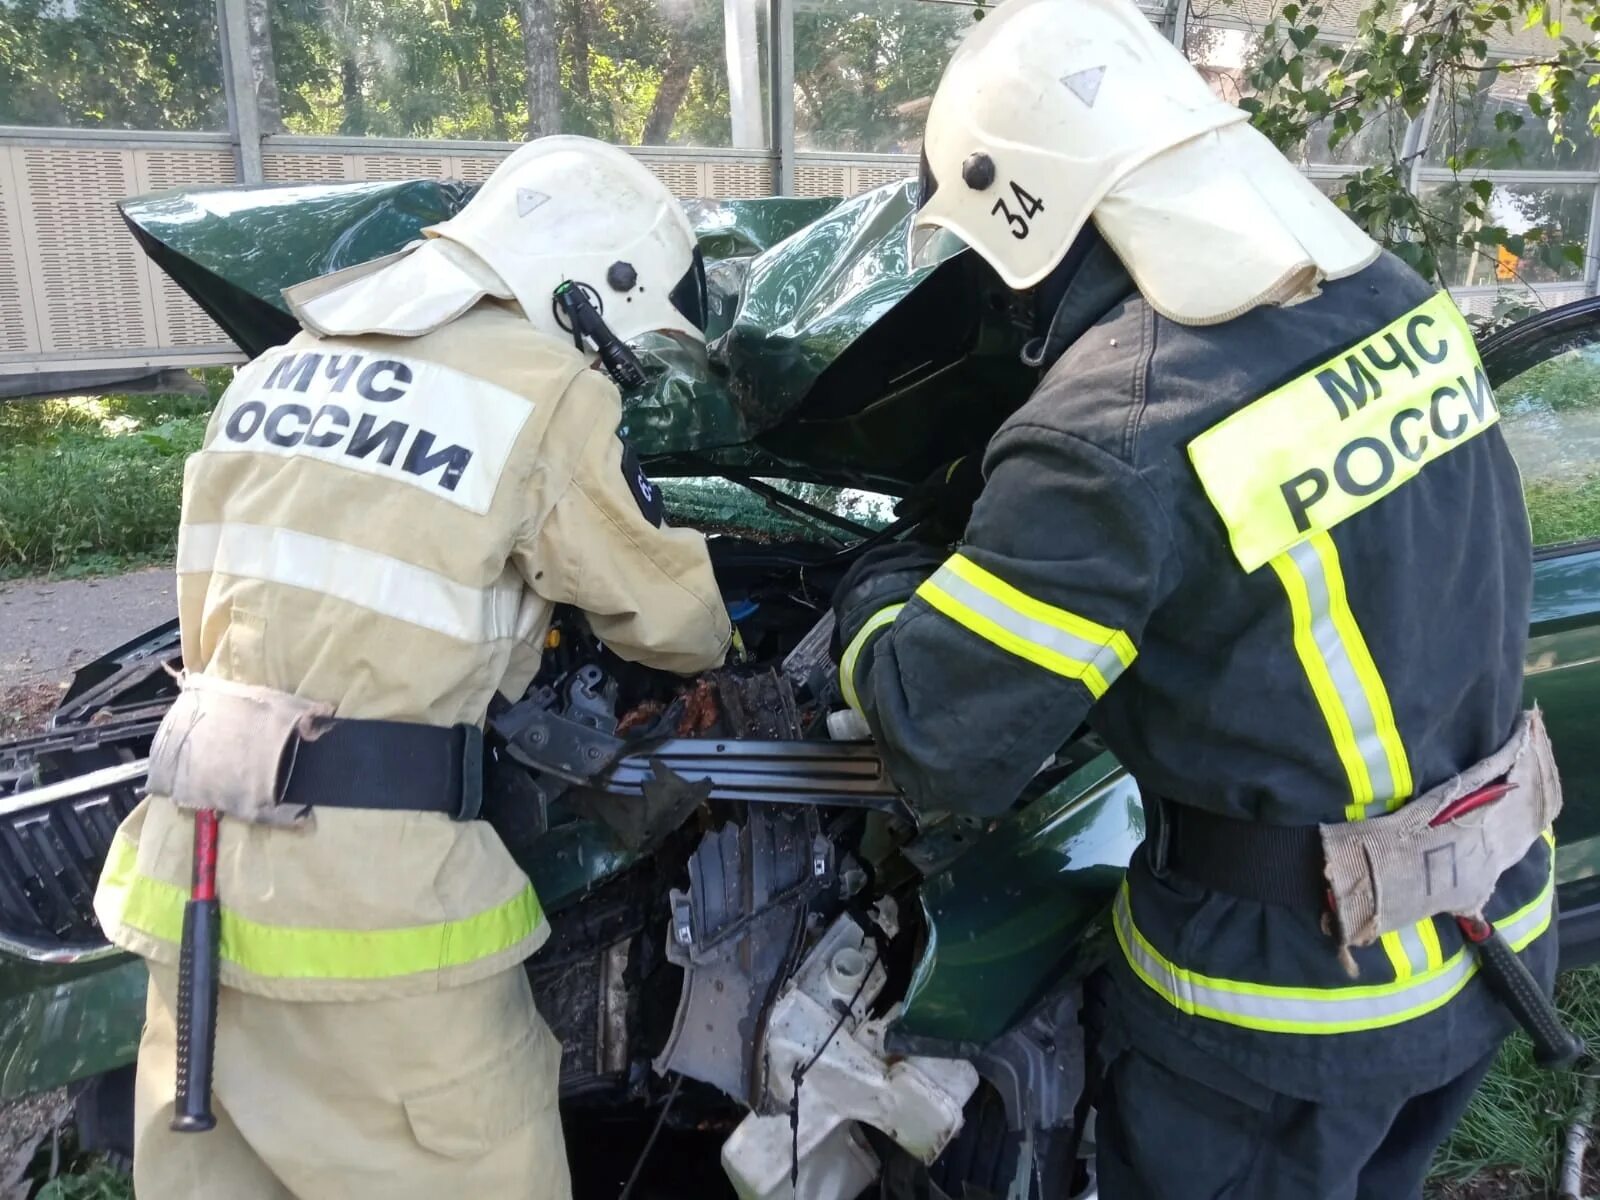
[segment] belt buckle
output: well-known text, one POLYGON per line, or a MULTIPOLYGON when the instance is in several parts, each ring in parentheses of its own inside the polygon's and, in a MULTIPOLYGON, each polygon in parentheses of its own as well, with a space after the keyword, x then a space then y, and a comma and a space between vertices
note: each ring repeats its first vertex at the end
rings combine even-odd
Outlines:
POLYGON ((478 725, 462 723, 454 726, 452 731, 456 762, 460 765, 458 809, 450 815, 453 821, 472 821, 480 818, 483 798, 483 731, 478 725))

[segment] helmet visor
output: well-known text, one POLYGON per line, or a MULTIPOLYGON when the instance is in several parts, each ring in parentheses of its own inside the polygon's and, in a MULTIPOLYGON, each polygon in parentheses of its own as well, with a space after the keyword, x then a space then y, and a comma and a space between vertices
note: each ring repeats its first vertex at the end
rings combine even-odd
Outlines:
POLYGON ((907 259, 909 270, 915 272, 934 267, 949 256, 948 247, 960 247, 959 240, 939 226, 923 226, 913 225, 908 236, 907 259))
POLYGON ((915 272, 934 267, 965 248, 965 244, 957 235, 938 225, 922 223, 922 215, 938 189, 938 182, 931 169, 924 145, 921 156, 916 200, 917 208, 913 215, 907 241, 907 271, 915 272))
POLYGON ((669 295, 670 302, 694 327, 704 333, 708 322, 708 294, 704 260, 701 250, 697 247, 694 252, 691 267, 674 287, 669 295))
POLYGON ((916 207, 919 212, 926 207, 938 189, 938 182, 931 169, 925 143, 921 150, 919 168, 916 207))

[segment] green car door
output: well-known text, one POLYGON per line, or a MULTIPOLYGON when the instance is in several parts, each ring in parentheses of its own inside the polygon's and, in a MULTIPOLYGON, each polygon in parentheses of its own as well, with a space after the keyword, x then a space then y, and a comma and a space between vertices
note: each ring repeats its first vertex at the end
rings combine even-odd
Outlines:
POLYGON ((1483 358, 1495 387, 1505 433, 1522 473, 1535 545, 1535 586, 1525 685, 1526 701, 1543 707, 1563 779, 1565 806, 1557 825, 1557 864, 1564 966, 1600 959, 1600 688, 1600 300, 1587 300, 1531 318, 1483 342, 1483 358))

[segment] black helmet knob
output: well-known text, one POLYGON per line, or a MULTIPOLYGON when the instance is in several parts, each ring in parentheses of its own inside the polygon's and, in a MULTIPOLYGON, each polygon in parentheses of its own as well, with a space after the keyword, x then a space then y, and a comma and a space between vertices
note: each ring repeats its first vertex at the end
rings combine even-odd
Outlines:
POLYGON ((962 178, 968 187, 976 191, 986 190, 994 182, 996 175, 995 164, 990 156, 980 151, 972 154, 964 162, 962 168, 962 178))
POLYGON ((608 268, 606 279, 609 286, 615 291, 620 293, 632 290, 637 283, 638 276, 634 267, 627 262, 619 261, 614 263, 608 268))

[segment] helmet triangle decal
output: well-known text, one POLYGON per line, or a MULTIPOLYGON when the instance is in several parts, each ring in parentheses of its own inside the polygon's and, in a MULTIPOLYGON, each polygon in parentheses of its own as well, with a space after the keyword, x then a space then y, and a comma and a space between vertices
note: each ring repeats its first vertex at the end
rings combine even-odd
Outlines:
POLYGON ((546 203, 551 198, 546 194, 535 190, 524 188, 518 188, 516 195, 518 213, 519 217, 524 217, 546 203))
POLYGON ((1106 70, 1105 66, 1101 66, 1072 73, 1062 77, 1061 82, 1075 95, 1089 107, 1093 108, 1106 70))

